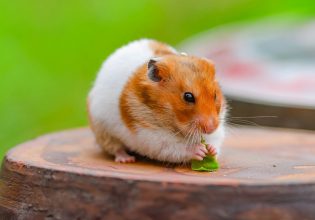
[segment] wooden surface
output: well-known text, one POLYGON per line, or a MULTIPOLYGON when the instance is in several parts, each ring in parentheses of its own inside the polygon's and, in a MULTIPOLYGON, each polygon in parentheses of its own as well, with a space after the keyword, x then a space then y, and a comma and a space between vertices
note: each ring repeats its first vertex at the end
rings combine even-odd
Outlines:
POLYGON ((150 161, 138 157, 138 162, 134 164, 117 164, 109 157, 103 154, 95 144, 90 130, 84 128, 47 135, 13 148, 7 155, 3 163, 0 178, 0 215, 6 219, 153 219, 314 219, 315 213, 315 132, 274 129, 242 128, 231 128, 227 130, 229 134, 224 145, 222 156, 219 160, 221 167, 219 171, 211 173, 201 173, 192 171, 186 166, 177 166, 150 161))

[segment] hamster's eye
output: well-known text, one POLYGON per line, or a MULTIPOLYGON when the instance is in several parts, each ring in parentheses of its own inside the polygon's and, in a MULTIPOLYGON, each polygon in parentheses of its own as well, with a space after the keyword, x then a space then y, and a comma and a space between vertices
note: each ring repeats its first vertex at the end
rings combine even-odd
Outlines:
POLYGON ((185 92, 184 95, 184 97, 183 97, 185 101, 191 103, 195 103, 195 99, 192 93, 189 92, 185 92))
POLYGON ((214 97, 215 102, 217 99, 217 94, 215 92, 214 97))

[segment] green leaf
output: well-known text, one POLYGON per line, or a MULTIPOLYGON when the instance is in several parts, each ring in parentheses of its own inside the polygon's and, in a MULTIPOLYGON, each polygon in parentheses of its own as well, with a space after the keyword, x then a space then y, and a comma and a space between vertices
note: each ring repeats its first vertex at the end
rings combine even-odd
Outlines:
MULTIPOLYGON (((196 160, 192 160, 191 163, 191 169, 195 171, 207 171, 209 172, 218 170, 219 166, 218 162, 215 157, 207 155, 208 156, 204 157, 202 161, 196 160)), ((206 145, 205 140, 202 136, 201 138, 201 143, 205 145, 206 145)))
POLYGON ((210 172, 213 171, 218 170, 219 166, 219 165, 215 157, 212 157, 207 155, 202 161, 194 160, 192 160, 191 165, 191 169, 195 171, 206 171, 210 172))

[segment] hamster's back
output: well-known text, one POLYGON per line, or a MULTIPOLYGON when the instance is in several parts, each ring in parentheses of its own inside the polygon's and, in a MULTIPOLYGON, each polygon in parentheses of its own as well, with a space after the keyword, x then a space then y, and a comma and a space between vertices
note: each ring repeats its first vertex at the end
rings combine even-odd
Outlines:
POLYGON ((118 49, 111 55, 105 60, 99 72, 93 88, 91 92, 92 97, 94 92, 93 90, 98 89, 98 87, 107 87, 111 89, 109 94, 113 94, 113 92, 118 91, 119 94, 129 77, 136 69, 138 67, 145 63, 149 58, 153 56, 153 53, 149 46, 149 45, 152 40, 143 39, 143 40, 134 41, 118 49))
POLYGON ((115 128, 118 124, 122 124, 119 112, 119 99, 124 86, 130 77, 135 71, 139 67, 149 60, 152 57, 154 57, 154 52, 151 46, 156 41, 147 39, 144 39, 132 42, 118 49, 104 61, 93 87, 89 95, 89 111, 94 120, 101 121, 107 126, 111 126, 111 128, 115 128))

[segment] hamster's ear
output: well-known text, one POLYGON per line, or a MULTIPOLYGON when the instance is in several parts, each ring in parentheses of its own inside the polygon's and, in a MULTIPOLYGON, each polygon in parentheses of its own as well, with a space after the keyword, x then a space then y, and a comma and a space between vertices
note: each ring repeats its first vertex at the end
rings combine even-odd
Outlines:
POLYGON ((155 82, 160 82, 162 79, 160 75, 159 74, 159 70, 157 64, 157 62, 160 60, 157 58, 151 58, 148 63, 148 75, 149 79, 155 82))
POLYGON ((215 75, 215 70, 216 72, 215 67, 215 65, 213 61, 207 58, 203 57, 202 60, 206 62, 204 63, 208 64, 203 66, 207 69, 205 70, 209 72, 214 75, 215 75))
POLYGON ((210 65, 214 66, 214 62, 211 60, 205 57, 201 58, 210 64, 210 65))

